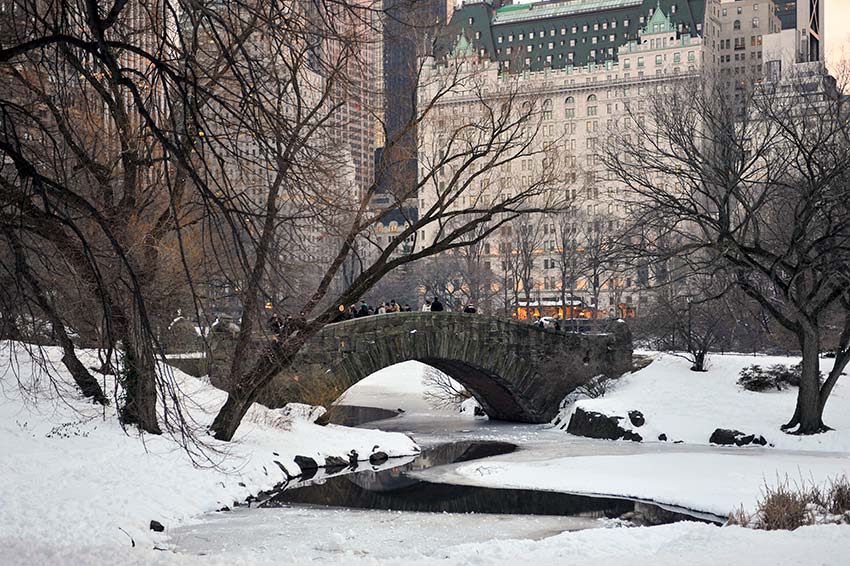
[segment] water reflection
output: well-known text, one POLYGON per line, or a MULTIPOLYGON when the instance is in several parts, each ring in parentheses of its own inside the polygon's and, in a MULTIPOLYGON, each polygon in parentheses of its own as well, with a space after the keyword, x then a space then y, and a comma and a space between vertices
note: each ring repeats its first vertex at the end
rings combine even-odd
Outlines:
POLYGON ((425 482, 408 476, 408 472, 445 464, 462 462, 511 452, 517 448, 513 444, 497 442, 457 442, 427 449, 412 462, 381 471, 368 471, 311 482, 311 485, 295 484, 269 499, 264 506, 278 506, 295 503, 352 508, 428 512, 514 514, 612 517, 634 510, 634 503, 629 501, 517 489, 496 489, 425 482))

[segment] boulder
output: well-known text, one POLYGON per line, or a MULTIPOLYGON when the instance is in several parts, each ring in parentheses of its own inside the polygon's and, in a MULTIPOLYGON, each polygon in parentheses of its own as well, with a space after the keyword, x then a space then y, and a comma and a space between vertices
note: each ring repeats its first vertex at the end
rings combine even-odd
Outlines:
POLYGON ((709 443, 720 445, 729 445, 742 446, 754 444, 765 446, 767 442, 762 435, 746 434, 738 430, 730 429, 724 429, 718 428, 710 435, 709 443))
POLYGON ((335 456, 329 456, 325 458, 325 466, 327 473, 335 473, 343 469, 348 467, 349 463, 347 458, 343 458, 335 456))
POLYGON ((642 441, 642 437, 638 434, 624 428, 620 426, 619 421, 624 417, 610 416, 596 412, 586 411, 579 407, 574 411, 567 428, 567 432, 579 436, 591 438, 615 440, 623 439, 638 442, 642 441))
POLYGON ((375 465, 380 465, 384 463, 388 460, 388 453, 381 451, 377 451, 370 455, 369 460, 370 464, 375 465))
POLYGON ((159 522, 155 520, 151 520, 149 526, 150 530, 157 532, 163 532, 165 529, 164 525, 163 525, 159 522))
POLYGON ((667 435, 664 433, 662 433, 658 435, 658 440, 661 441, 667 441, 668 439, 667 435))
POLYGON ((301 470, 301 480, 305 480, 310 479, 316 475, 319 466, 315 459, 308 457, 297 455, 294 460, 301 470))
POLYGON ((645 418, 641 411, 633 410, 628 412, 629 419, 633 426, 637 427, 641 427, 645 422, 645 418))

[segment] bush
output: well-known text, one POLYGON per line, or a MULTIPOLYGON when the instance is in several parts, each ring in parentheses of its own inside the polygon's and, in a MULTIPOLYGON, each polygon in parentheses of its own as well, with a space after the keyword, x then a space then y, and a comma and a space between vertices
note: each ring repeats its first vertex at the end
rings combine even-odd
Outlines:
POLYGON ((749 391, 761 392, 773 389, 780 389, 772 375, 758 365, 751 365, 741 370, 739 378, 736 383, 743 388, 749 391))
POLYGON ((766 487, 763 499, 758 504, 757 511, 759 522, 759 528, 766 530, 794 530, 802 526, 813 524, 813 518, 807 508, 809 501, 809 495, 801 490, 795 490, 789 487, 785 482, 774 488, 766 487))
MULTIPOLYGON (((760 392, 776 389, 780 391, 790 387, 799 387, 802 374, 802 362, 792 366, 788 366, 781 364, 775 364, 765 369, 758 365, 751 365, 741 370, 737 384, 746 390, 760 392)), ((822 372, 819 377, 820 383, 824 382, 822 372)))
POLYGON ((726 524, 764 530, 793 530, 801 526, 826 523, 841 524, 850 523, 850 481, 845 475, 828 479, 824 485, 802 482, 791 487, 787 479, 775 487, 765 486, 762 498, 758 503, 756 512, 750 516, 743 507, 728 516, 726 524))
POLYGON ((597 398, 604 397, 612 385, 614 380, 602 374, 592 377, 588 382, 577 387, 575 391, 576 393, 585 397, 593 399, 597 398))
POLYGON ((845 475, 833 479, 827 489, 827 498, 825 507, 833 514, 840 514, 850 512, 850 482, 845 475))

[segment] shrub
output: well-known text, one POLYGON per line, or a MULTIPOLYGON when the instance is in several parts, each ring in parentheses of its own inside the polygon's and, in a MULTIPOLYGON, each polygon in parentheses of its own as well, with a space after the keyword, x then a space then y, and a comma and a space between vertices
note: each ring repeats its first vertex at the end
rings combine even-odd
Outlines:
POLYGON ((751 365, 741 370, 737 384, 743 388, 749 391, 761 392, 777 388, 777 385, 773 377, 759 365, 751 365))
POLYGON ((825 523, 845 524, 850 522, 850 480, 844 475, 827 480, 824 485, 802 482, 791 487, 787 479, 774 487, 765 486, 762 497, 758 503, 756 513, 750 516, 742 506, 728 516, 726 524, 765 530, 793 530, 801 526, 825 523))
POLYGON ((587 382, 576 388, 576 393, 592 399, 602 397, 604 397, 612 385, 614 380, 602 374, 600 374, 592 378, 587 382))
MULTIPOLYGON (((765 369, 758 365, 751 365, 741 370, 737 384, 746 390, 760 392, 776 389, 780 391, 789 387, 799 387, 802 374, 802 362, 792 366, 788 366, 781 364, 775 364, 765 369)), ((820 383, 824 382, 822 372, 819 377, 820 383)))
POLYGON ((832 479, 827 489, 826 507, 830 513, 837 514, 841 514, 850 511, 850 482, 845 475, 832 479))
POLYGON ((799 527, 813 523, 813 518, 807 508, 810 499, 803 490, 795 490, 789 487, 786 481, 773 488, 766 487, 764 495, 757 508, 759 527, 764 530, 794 530, 799 527))

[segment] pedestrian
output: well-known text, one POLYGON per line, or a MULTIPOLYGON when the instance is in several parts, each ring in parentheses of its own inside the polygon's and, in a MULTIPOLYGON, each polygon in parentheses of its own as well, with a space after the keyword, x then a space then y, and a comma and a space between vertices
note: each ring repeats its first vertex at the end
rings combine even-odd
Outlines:
POLYGON ((422 313, 423 312, 429 312, 433 309, 431 309, 432 306, 431 301, 426 299, 425 302, 421 308, 422 313))
POLYGON ((435 296, 435 297, 431 303, 430 307, 430 311, 433 312, 439 312, 444 310, 444 306, 443 305, 440 301, 438 297, 435 296))
POLYGON ((277 313, 273 313, 268 322, 270 328, 274 335, 279 335, 283 326, 283 321, 277 313))
POLYGON ((404 312, 410 312, 412 311, 411 306, 407 303, 406 302, 402 308, 403 313, 404 312))
POLYGON ((361 304, 360 308, 356 316, 359 318, 362 317, 369 316, 370 314, 370 308, 364 300, 361 304))
POLYGON ((379 306, 377 312, 377 314, 386 314, 387 310, 387 309, 384 303, 382 302, 379 306))
POLYGON ((391 300, 390 308, 389 311, 392 312, 401 312, 401 305, 394 300, 391 300))
POLYGON ((475 306, 471 303, 469 303, 464 307, 463 312, 465 313, 472 314, 476 314, 477 310, 475 306))
POLYGON ((357 305, 356 304, 352 304, 349 308, 348 313, 348 317, 349 319, 353 319, 358 317, 357 305))

